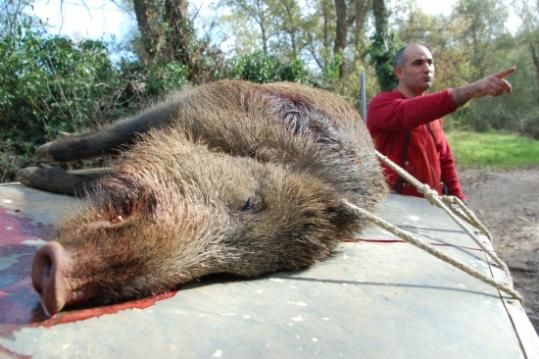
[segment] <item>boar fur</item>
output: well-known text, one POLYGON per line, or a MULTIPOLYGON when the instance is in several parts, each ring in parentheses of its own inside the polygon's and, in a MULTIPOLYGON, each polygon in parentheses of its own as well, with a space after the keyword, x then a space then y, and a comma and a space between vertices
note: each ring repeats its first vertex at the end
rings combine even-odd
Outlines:
POLYGON ((280 83, 261 85, 238 81, 221 81, 185 90, 139 115, 118 121, 95 131, 71 136, 42 146, 37 152, 47 162, 64 162, 111 154, 116 157, 110 170, 80 176, 54 167, 21 169, 18 177, 25 185, 58 193, 85 196, 90 200, 84 210, 58 226, 49 243, 36 254, 32 271, 33 286, 41 295, 44 309, 51 315, 59 311, 65 306, 83 302, 104 304, 156 294, 212 273, 228 273, 245 277, 252 277, 280 270, 297 270, 328 257, 338 242, 351 237, 367 225, 366 219, 353 212, 343 202, 343 198, 371 212, 387 191, 371 140, 358 114, 346 101, 330 93, 298 84, 280 83))

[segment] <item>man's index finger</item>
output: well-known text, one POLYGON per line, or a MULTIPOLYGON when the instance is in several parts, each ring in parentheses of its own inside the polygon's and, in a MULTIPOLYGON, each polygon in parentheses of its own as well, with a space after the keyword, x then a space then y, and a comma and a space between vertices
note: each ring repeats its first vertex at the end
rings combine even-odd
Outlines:
POLYGON ((497 77, 501 79, 503 79, 507 77, 516 71, 516 66, 513 66, 496 74, 494 75, 497 77))

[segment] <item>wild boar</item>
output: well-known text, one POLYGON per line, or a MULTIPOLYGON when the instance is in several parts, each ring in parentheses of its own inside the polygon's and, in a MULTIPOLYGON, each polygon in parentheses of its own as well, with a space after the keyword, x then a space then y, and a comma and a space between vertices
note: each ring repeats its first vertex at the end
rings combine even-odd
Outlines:
POLYGON ((328 92, 293 83, 255 84, 238 81, 220 81, 181 91, 139 115, 118 121, 95 131, 71 136, 42 146, 37 151, 47 162, 66 162, 90 157, 116 154, 113 164, 109 171, 96 171, 83 177, 54 167, 21 169, 18 178, 26 185, 50 191, 88 197, 87 208, 58 226, 50 241, 35 256, 32 271, 32 281, 46 311, 52 316, 66 306, 78 303, 106 304, 155 294, 213 273, 228 273, 244 277, 252 277, 276 271, 301 269, 327 257, 340 241, 351 237, 365 226, 367 221, 346 206, 343 198, 371 211, 387 190, 370 138, 357 112, 343 99, 328 92))

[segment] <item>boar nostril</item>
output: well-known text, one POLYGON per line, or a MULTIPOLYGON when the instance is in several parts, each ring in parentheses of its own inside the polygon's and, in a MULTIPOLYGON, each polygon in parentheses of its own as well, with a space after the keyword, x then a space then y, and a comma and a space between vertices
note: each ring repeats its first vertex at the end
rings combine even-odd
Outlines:
POLYGON ((42 261, 43 270, 45 278, 49 278, 50 276, 52 265, 52 261, 49 255, 44 255, 42 261))
POLYGON ((36 258, 36 260, 35 265, 41 278, 45 279, 50 277, 52 268, 53 260, 50 256, 50 254, 45 252, 40 252, 36 258))
POLYGON ((34 288, 39 294, 43 294, 50 282, 53 269, 53 263, 54 259, 48 248, 47 249, 43 249, 35 256, 32 272, 32 280, 34 288))
POLYGON ((40 295, 44 294, 43 293, 43 291, 41 285, 37 283, 34 283, 34 290, 40 295))

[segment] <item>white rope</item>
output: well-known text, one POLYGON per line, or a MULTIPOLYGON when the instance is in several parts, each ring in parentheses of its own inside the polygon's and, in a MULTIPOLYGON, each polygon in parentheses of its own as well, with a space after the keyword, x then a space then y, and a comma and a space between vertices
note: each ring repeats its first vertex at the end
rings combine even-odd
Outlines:
POLYGON ((410 233, 390 224, 382 219, 344 200, 347 205, 354 210, 367 217, 372 221, 385 229, 434 256, 441 259, 457 268, 482 281, 504 292, 521 301, 523 300, 520 294, 512 288, 513 284, 512 277, 506 264, 497 256, 495 252, 485 246, 479 238, 463 223, 462 219, 481 231, 492 242, 492 236, 488 230, 477 218, 469 208, 458 198, 451 196, 441 196, 427 185, 420 182, 402 168, 377 151, 375 151, 378 158, 405 180, 416 188, 431 203, 441 208, 473 239, 476 244, 496 262, 505 273, 509 282, 509 286, 498 282, 463 263, 449 256, 430 245, 419 240, 410 233), (457 205, 458 209, 452 206, 457 205))
POLYGON ((521 301, 522 301, 522 298, 518 292, 511 288, 490 278, 465 264, 451 257, 430 245, 416 238, 410 233, 390 224, 382 219, 350 203, 344 199, 344 203, 352 209, 356 211, 381 227, 387 230, 410 243, 424 250, 430 254, 450 264, 476 278, 500 290, 521 301))
MULTIPOLYGON (((499 258, 495 252, 485 246, 481 240, 464 224, 450 208, 441 199, 437 192, 433 190, 427 185, 420 182, 399 166, 377 151, 376 152, 376 156, 392 169, 400 176, 412 185, 431 203, 443 209, 465 232, 467 234, 473 239, 476 244, 496 262, 505 273, 509 281, 512 283, 512 277, 506 264, 499 258)), ((467 207, 460 201, 461 208, 467 207)), ((468 214, 472 212, 467 209, 468 214)), ((480 222, 474 217, 476 222, 480 222)), ((485 227, 481 225, 484 229, 485 227)))
POLYGON ((442 196, 441 198, 446 204, 451 205, 455 205, 459 207, 456 209, 454 208, 457 215, 466 221, 471 225, 475 227, 492 242, 493 238, 490 232, 479 220, 475 215, 458 197, 452 196, 442 196))

